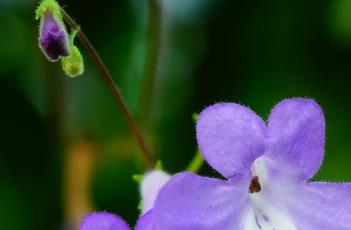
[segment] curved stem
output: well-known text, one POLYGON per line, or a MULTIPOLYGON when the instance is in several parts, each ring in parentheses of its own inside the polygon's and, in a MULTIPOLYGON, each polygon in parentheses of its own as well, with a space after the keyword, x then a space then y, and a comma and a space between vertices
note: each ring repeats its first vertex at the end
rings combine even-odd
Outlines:
POLYGON ((72 19, 68 13, 67 14, 62 8, 63 18, 67 23, 73 30, 77 30, 77 36, 85 48, 96 64, 101 74, 112 93, 115 100, 117 104, 120 108, 131 130, 135 136, 144 156, 150 167, 154 167, 156 161, 151 151, 147 145, 143 135, 137 126, 135 121, 132 116, 125 102, 119 89, 113 80, 111 75, 95 49, 88 38, 80 28, 78 24, 72 19))

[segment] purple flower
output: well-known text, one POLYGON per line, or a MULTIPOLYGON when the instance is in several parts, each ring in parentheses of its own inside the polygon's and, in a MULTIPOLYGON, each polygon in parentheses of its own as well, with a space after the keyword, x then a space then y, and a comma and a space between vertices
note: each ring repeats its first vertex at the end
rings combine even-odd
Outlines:
POLYGON ((159 170, 152 170, 152 171, 145 173, 142 180, 140 185, 140 189, 142 200, 142 214, 144 214, 148 212, 153 208, 154 204, 155 201, 159 191, 166 183, 170 178, 168 174, 163 171, 159 170))
POLYGON ((87 215, 82 222, 80 228, 80 230, 129 230, 129 227, 127 223, 119 217, 115 215, 105 212, 98 212, 87 215))
POLYGON ((153 230, 268 230, 309 230, 313 229, 326 230, 345 230, 351 228, 351 183, 306 182, 318 171, 323 159, 325 132, 325 123, 322 110, 314 100, 296 98, 283 101, 273 108, 267 124, 251 110, 238 104, 228 103, 216 104, 205 109, 199 116, 196 128, 197 132, 197 140, 201 151, 208 163, 224 176, 226 180, 208 178, 189 173, 181 173, 174 176, 169 181, 159 192, 153 211, 153 230))
POLYGON ((162 188, 169 180, 172 177, 163 171, 159 170, 153 170, 145 174, 142 181, 140 188, 141 193, 142 197, 142 214, 137 223, 135 230, 154 230, 154 217, 153 210, 154 204, 159 192, 162 188))
POLYGON ((141 216, 139 219, 135 228, 135 230, 154 230, 154 217, 153 210, 151 210, 141 216))
POLYGON ((67 32, 63 23, 56 18, 51 10, 47 10, 44 14, 41 19, 40 30, 39 45, 43 52, 49 60, 53 62, 57 61, 61 57, 69 56, 70 53, 68 36, 67 32))
MULTIPOLYGON (((130 230, 130 229, 127 223, 120 217, 116 215, 106 212, 96 212, 94 213, 88 214, 81 223, 80 228, 80 230, 130 230)), ((137 224, 135 228, 135 230, 153 230, 153 218, 152 211, 150 211, 140 217, 137 224)))
MULTIPOLYGON (((165 183, 169 180, 170 176, 163 171, 159 170, 152 170, 152 171, 145 173, 141 182, 140 189, 141 194, 142 198, 142 214, 137 223, 135 230, 152 230, 153 226, 153 213, 152 209, 156 198, 159 191, 165 183)), ((80 230, 129 230, 129 226, 118 216, 105 212, 95 212, 97 213, 88 214, 81 223, 80 230)))

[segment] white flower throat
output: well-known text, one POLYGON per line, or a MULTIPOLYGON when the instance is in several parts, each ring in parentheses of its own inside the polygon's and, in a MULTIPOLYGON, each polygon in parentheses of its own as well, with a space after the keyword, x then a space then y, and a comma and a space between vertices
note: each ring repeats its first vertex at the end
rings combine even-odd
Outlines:
POLYGON ((253 164, 251 169, 252 173, 252 179, 248 191, 251 204, 250 207, 245 214, 243 220, 243 229, 246 230, 297 230, 292 220, 283 212, 274 206, 265 196, 267 196, 267 192, 264 188, 268 186, 268 175, 263 157, 259 157, 253 164))

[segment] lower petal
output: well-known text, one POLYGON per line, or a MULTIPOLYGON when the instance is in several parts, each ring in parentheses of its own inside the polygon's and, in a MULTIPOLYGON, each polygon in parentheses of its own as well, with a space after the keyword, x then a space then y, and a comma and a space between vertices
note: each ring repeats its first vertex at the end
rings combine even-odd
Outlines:
POLYGON ((244 230, 298 230, 292 218, 283 209, 279 209, 274 202, 270 202, 269 200, 265 199, 265 195, 263 191, 262 192, 250 194, 250 198, 252 206, 250 209, 248 209, 242 219, 242 225, 244 230))
POLYGON ((293 218, 298 229, 307 230, 311 229, 330 230, 349 230, 351 227, 351 183, 309 183, 304 186, 293 194, 291 196, 286 204, 288 211, 293 218))
POLYGON ((232 184, 226 181, 202 177, 191 173, 180 173, 170 179, 170 180, 160 191, 155 203, 154 210, 154 229, 181 230, 209 230, 218 229, 225 230, 240 229, 240 222, 243 213, 248 207, 247 184, 232 184))
POLYGON ((154 218, 153 211, 151 210, 141 216, 139 219, 135 228, 135 230, 154 230, 153 226, 154 218))

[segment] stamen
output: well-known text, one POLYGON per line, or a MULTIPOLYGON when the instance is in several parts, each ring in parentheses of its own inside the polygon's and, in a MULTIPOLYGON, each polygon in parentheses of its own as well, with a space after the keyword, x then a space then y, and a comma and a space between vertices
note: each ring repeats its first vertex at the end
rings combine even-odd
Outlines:
POLYGON ((261 191, 261 185, 260 185, 258 176, 254 176, 251 181, 249 188, 249 193, 256 193, 260 191, 261 191))

